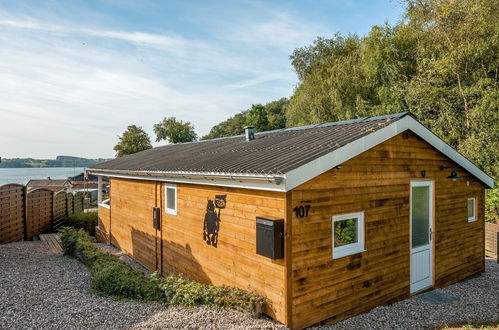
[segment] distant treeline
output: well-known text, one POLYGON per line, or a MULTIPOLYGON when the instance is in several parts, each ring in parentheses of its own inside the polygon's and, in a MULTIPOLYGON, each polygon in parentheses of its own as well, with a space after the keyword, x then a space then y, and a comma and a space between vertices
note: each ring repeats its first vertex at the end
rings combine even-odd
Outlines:
POLYGON ((56 167, 87 167, 109 160, 101 158, 95 159, 91 159, 69 156, 57 156, 56 159, 45 159, 23 158, 14 158, 10 159, 2 158, 0 164, 0 168, 33 168, 56 167))

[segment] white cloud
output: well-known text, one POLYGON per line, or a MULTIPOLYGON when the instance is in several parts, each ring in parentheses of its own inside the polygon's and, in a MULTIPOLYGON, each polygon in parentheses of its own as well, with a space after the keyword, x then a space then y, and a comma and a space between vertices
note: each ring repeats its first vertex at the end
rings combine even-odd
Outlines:
POLYGON ((152 125, 166 116, 175 116, 180 119, 191 121, 200 135, 206 134, 213 125, 248 107, 253 103, 263 102, 289 95, 295 81, 287 57, 291 49, 312 39, 319 27, 314 26, 310 28, 287 15, 277 15, 273 19, 252 24, 241 24, 226 34, 219 34, 217 43, 185 38, 168 31, 160 33, 82 27, 75 24, 54 24, 38 17, 16 16, 0 12, 0 23, 0 152, 2 157, 53 157, 59 154, 65 154, 92 157, 108 157, 113 155, 112 147, 128 124, 142 125, 152 136, 152 125), (282 58, 276 58, 275 47, 282 58))

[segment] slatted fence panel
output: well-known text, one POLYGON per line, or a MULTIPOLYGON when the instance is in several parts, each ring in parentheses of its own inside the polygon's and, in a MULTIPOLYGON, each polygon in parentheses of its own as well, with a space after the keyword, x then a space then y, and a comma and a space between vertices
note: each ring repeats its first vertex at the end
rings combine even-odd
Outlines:
POLYGON ((66 194, 67 196, 67 215, 72 215, 74 212, 74 197, 72 193, 68 193, 66 194))
POLYGON ((52 224, 52 228, 55 232, 56 231, 61 227, 64 225, 64 218, 66 217, 67 213, 67 193, 63 191, 58 192, 54 194, 53 218, 52 224))
POLYGON ((16 241, 23 240, 24 236, 24 186, 16 184, 8 184, 6 185, 0 186, 0 244, 10 243, 16 241))
POLYGON ((485 223, 485 250, 486 256, 493 257, 491 258, 495 258, 499 261, 499 224, 489 223, 485 223))
POLYGON ((74 211, 75 213, 80 212, 82 212, 84 208, 83 205, 84 201, 84 197, 83 192, 77 192, 74 196, 74 211))
POLYGON ((43 189, 37 189, 28 192, 26 195, 26 238, 31 239, 35 236, 48 231, 51 229, 53 202, 53 193, 51 190, 43 189))

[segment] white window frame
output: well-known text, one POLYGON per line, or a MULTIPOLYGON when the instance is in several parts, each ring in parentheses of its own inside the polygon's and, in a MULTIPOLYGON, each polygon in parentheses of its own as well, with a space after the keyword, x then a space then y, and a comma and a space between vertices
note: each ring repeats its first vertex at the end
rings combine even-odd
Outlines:
POLYGON ((174 184, 165 184, 165 213, 173 215, 177 215, 177 186, 174 184), (173 209, 167 207, 168 204, 167 197, 168 199, 167 194, 168 189, 174 189, 175 193, 175 208, 173 209))
POLYGON ((333 216, 332 219, 332 259, 336 259, 355 254, 360 253, 365 251, 364 246, 364 212, 355 212, 357 213, 352 213, 333 216), (334 246, 334 227, 335 222, 350 219, 352 218, 357 218, 358 223, 357 228, 357 232, 358 242, 338 247, 334 246))
POLYGON ((471 217, 468 216, 468 222, 473 222, 477 220, 476 217, 476 199, 475 197, 471 197, 467 199, 466 209, 468 215, 468 204, 471 199, 473 202, 473 216, 471 217))

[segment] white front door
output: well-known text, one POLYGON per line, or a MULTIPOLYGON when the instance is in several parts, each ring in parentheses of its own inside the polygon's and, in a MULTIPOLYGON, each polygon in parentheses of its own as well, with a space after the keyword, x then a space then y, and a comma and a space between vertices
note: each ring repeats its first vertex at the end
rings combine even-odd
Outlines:
POLYGON ((411 230, 411 263, 410 267, 411 285, 411 293, 413 293, 432 286, 432 236, 432 181, 418 181, 416 182, 411 182, 410 214, 411 230))

